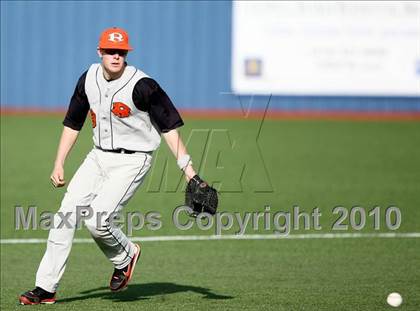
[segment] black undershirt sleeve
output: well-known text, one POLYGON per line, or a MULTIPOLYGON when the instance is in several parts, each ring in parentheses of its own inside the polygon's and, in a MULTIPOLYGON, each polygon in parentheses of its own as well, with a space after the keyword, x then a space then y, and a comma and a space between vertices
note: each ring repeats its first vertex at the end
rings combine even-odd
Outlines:
POLYGON ((80 131, 85 121, 87 115, 90 108, 87 96, 85 92, 85 83, 87 72, 87 70, 79 79, 70 102, 63 124, 65 126, 71 128, 75 130, 80 131))
POLYGON ((170 99, 163 89, 159 85, 156 81, 150 78, 142 78, 137 82, 133 91, 132 99, 137 109, 148 112, 152 122, 157 126, 159 131, 165 133, 184 125, 183 121, 180 115, 170 99))

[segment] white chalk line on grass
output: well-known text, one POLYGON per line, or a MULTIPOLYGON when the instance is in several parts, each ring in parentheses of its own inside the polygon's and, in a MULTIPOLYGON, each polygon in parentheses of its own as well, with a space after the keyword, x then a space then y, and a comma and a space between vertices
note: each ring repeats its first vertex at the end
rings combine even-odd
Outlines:
MULTIPOLYGON (((334 239, 369 238, 420 238, 420 232, 416 232, 400 233, 393 232, 389 233, 317 233, 295 234, 286 235, 276 234, 255 234, 233 235, 235 234, 227 235, 186 235, 164 236, 134 237, 130 237, 130 241, 148 242, 183 241, 199 241, 222 240, 257 240, 306 239, 334 239)), ((0 239, 0 244, 38 244, 45 243, 47 239, 25 239, 0 239)), ((75 238, 72 243, 92 243, 95 241, 90 238, 75 238)))

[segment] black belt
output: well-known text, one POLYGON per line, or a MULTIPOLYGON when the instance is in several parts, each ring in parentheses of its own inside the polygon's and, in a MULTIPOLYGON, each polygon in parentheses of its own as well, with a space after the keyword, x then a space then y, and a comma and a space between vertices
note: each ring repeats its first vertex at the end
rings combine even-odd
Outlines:
POLYGON ((132 154, 138 152, 140 151, 138 151, 128 150, 120 148, 121 149, 114 149, 110 150, 104 149, 97 147, 95 147, 95 148, 105 152, 119 153, 126 154, 132 154))

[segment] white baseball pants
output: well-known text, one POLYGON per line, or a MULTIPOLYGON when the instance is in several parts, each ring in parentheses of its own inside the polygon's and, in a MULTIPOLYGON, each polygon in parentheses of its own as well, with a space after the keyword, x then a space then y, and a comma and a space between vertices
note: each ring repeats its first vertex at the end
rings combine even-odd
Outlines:
POLYGON ((152 155, 144 153, 123 154, 119 153, 105 152, 94 148, 88 155, 71 180, 58 212, 54 217, 54 226, 49 232, 46 251, 42 259, 36 275, 36 286, 40 287, 49 292, 55 292, 65 269, 67 260, 70 252, 78 218, 77 213, 83 207, 90 206, 93 215, 83 221, 99 247, 116 268, 122 268, 130 262, 136 247, 118 227, 110 225, 108 217, 113 213, 119 212, 127 203, 141 184, 151 166, 152 155), (66 221, 62 221, 65 214, 66 221))

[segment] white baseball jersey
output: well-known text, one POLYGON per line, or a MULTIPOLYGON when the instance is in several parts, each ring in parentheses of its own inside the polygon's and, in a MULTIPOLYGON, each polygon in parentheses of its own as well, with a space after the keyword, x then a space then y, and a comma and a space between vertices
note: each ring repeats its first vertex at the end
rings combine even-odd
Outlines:
POLYGON ((96 125, 93 131, 93 137, 94 145, 100 148, 108 150, 119 149, 123 149, 141 151, 153 151, 160 145, 160 135, 156 129, 152 124, 148 112, 142 111, 136 108, 133 102, 132 97, 133 91, 136 84, 139 80, 148 76, 143 72, 131 66, 126 66, 123 74, 119 79, 111 81, 105 80, 101 64, 93 64, 88 70, 85 82, 85 91, 89 101, 91 113, 96 114, 96 125), (120 103, 116 108, 116 103, 120 103))
POLYGON ((115 80, 108 81, 104 78, 102 64, 93 64, 80 78, 73 96, 65 119, 63 124, 76 130, 80 130, 89 111, 92 119, 94 145, 98 148, 105 150, 114 150, 123 149, 127 150, 149 152, 157 149, 161 141, 160 134, 183 125, 181 117, 169 98, 156 82, 140 70, 132 66, 126 66, 124 72, 121 77, 115 80))

